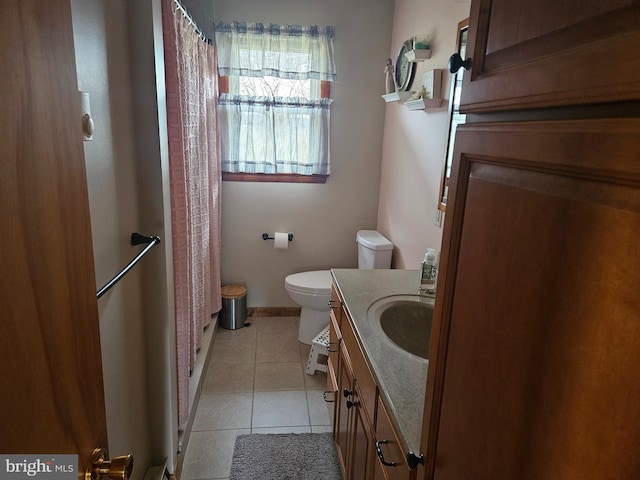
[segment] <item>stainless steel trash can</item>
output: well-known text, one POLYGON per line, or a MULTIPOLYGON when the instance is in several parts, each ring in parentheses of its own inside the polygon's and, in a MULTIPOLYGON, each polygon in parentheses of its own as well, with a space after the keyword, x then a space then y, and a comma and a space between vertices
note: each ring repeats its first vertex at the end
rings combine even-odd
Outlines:
POLYGON ((222 300, 222 307, 219 318, 219 323, 222 328, 233 330, 241 328, 244 326, 247 316, 246 297, 247 291, 245 286, 239 285, 226 285, 221 288, 222 300))

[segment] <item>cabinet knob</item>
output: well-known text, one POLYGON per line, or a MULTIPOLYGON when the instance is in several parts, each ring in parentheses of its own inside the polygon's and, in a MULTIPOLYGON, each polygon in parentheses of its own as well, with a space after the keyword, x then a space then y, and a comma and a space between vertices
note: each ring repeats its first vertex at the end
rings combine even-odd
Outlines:
POLYGON ((343 396, 346 398, 353 394, 353 391, 345 388, 343 391, 343 396))
POLYGON ((327 397, 328 394, 332 394, 337 392, 329 391, 324 391, 323 394, 323 398, 325 402, 329 403, 333 403, 335 401, 333 400, 329 400, 327 397))
POLYGON ((357 403, 359 402, 354 402, 350 400, 347 400, 346 405, 347 409, 349 409, 359 404, 357 403))
POLYGON ((448 68, 449 72, 454 74, 458 72, 458 71, 462 66, 465 70, 469 70, 471 66, 471 60, 470 58, 463 60, 459 53, 455 53, 449 58, 448 68))
POLYGON ((331 309, 335 309, 340 307, 341 306, 340 302, 333 300, 329 300, 328 305, 331 309))

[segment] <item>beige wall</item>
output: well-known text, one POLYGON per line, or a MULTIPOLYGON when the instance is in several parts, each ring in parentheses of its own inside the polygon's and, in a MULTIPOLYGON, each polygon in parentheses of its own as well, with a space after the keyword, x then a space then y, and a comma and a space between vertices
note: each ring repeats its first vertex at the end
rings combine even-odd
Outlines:
MULTIPOLYGON (((72 0, 73 26, 79 89, 90 94, 92 115, 95 123, 94 141, 84 142, 97 284, 99 288, 130 261, 137 251, 129 242, 130 233, 139 229, 132 120, 126 6, 125 1, 72 0)), ((133 454, 136 464, 132 479, 141 479, 149 460, 145 345, 140 269, 133 269, 125 278, 98 301, 109 447, 111 455, 133 454)))
POLYGON ((412 89, 417 89, 421 84, 423 72, 438 68, 445 69, 443 76, 443 92, 446 98, 441 108, 435 108, 424 111, 409 111, 403 104, 389 103, 386 107, 379 204, 377 225, 379 230, 394 243, 394 255, 393 264, 395 268, 418 268, 427 248, 432 247, 440 250, 442 230, 434 224, 437 207, 442 168, 444 161, 448 128, 448 105, 450 76, 446 69, 449 57, 455 50, 457 23, 468 16, 470 4, 452 0, 396 0, 390 55, 395 65, 397 54, 403 42, 418 34, 432 34, 432 55, 430 59, 417 64, 416 75, 412 89))
POLYGON ((71 0, 79 88, 90 93, 92 114, 95 124, 94 141, 84 143, 97 285, 102 286, 143 248, 130 246, 130 234, 135 231, 147 235, 158 235, 163 239, 125 277, 98 301, 109 447, 110 455, 133 454, 135 461, 132 479, 141 480, 147 468, 166 463, 170 472, 174 472, 179 444, 176 403, 175 328, 173 300, 173 281, 164 77, 160 0, 71 0))
POLYGON ((222 195, 222 283, 245 283, 248 288, 248 306, 295 306, 284 290, 284 278, 289 273, 334 267, 357 267, 355 236, 358 229, 376 229, 384 112, 384 106, 380 97, 384 90, 384 67, 391 38, 393 0, 270 0, 216 0, 212 6, 210 0, 192 0, 185 3, 203 30, 210 31, 213 11, 218 21, 256 21, 266 23, 332 25, 336 27, 335 54, 338 80, 331 87, 331 175, 325 185, 223 182, 222 195), (262 241, 261 233, 287 230, 295 235, 288 250, 274 250, 272 241, 262 241))

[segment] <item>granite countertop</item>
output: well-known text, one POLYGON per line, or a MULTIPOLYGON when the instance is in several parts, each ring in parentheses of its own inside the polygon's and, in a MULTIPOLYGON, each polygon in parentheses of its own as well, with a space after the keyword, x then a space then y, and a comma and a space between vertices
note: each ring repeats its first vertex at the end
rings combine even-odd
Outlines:
MULTIPOLYGON (((420 455, 420 446, 428 361, 405 352, 395 345, 367 320, 367 310, 374 301, 390 295, 417 295, 419 291, 419 270, 376 269, 372 270, 348 269, 332 269, 331 272, 346 309, 353 322, 356 333, 366 354, 373 374, 380 388, 380 392, 390 413, 394 418, 406 451, 420 455)), ((422 296, 421 301, 433 304, 433 298, 422 296)))

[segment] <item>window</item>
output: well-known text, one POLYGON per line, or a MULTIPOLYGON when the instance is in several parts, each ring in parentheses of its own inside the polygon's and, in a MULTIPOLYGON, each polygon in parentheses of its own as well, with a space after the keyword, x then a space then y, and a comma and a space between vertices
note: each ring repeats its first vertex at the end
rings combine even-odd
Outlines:
POLYGON ((333 59, 333 27, 265 25, 236 23, 216 25, 216 41, 218 48, 218 66, 221 77, 219 108, 222 171, 224 180, 324 182, 330 172, 329 157, 329 82, 335 80, 335 69, 333 59))

